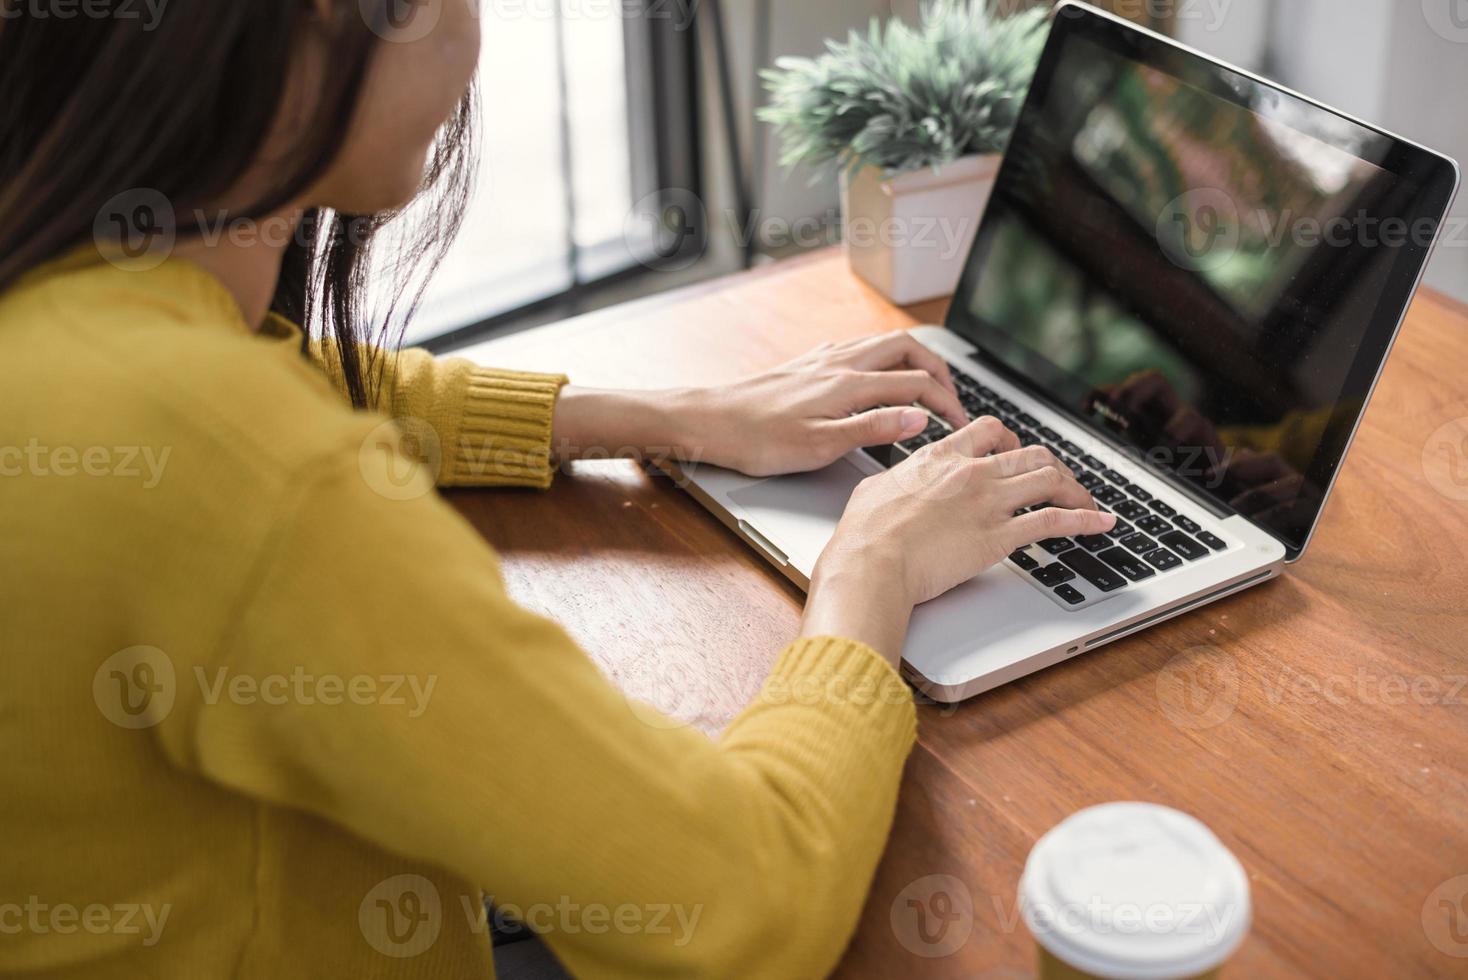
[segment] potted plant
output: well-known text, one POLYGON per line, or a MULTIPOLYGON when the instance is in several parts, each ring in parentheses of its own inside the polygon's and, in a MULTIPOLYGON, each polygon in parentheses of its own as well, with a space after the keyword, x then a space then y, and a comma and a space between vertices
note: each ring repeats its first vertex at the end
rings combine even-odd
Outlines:
POLYGON ((1042 7, 1005 17, 994 14, 985 0, 937 0, 924 5, 916 28, 893 18, 884 25, 874 19, 866 35, 853 31, 846 42, 828 41, 827 52, 816 58, 782 58, 763 77, 772 99, 758 115, 776 127, 782 143, 782 164, 836 165, 840 172, 845 246, 852 270, 898 304, 905 305, 952 294, 973 241, 1006 145, 1043 47, 1047 14, 1042 7))

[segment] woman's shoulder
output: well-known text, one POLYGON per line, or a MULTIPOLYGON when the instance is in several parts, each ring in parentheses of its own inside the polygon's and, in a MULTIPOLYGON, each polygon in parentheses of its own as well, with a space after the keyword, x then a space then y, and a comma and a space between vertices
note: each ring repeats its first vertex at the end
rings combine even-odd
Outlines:
MULTIPOLYGON (((27 425, 51 439, 88 445, 107 440, 172 447, 176 462, 190 457, 236 480, 278 481, 328 454, 349 454, 383 420, 354 411, 302 351, 301 336, 274 320, 265 332, 248 329, 228 293, 204 271, 180 263, 143 270, 95 263, 27 278, 0 297, 0 345, 9 382, 0 391, 0 431, 27 425)), ((29 434, 5 431, 1 444, 29 434)))

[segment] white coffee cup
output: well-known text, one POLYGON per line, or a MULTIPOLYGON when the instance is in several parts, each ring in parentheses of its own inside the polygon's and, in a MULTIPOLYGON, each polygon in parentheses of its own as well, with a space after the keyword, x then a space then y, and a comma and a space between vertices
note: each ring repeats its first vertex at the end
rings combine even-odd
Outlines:
POLYGON ((1155 804, 1120 802, 1088 808, 1064 820, 1035 843, 1018 888, 1023 917, 1040 946, 1041 978, 1093 977, 1108 980, 1177 980, 1215 975, 1247 935, 1251 913, 1249 882, 1241 864, 1207 827, 1191 816, 1155 804))

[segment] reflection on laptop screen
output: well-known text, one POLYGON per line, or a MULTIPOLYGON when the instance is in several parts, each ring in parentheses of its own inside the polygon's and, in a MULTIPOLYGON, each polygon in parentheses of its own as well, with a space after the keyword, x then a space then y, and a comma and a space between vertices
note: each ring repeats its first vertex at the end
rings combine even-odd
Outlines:
POLYGON ((1020 121, 947 325, 1152 461, 1191 481, 1296 547, 1303 546, 1348 443, 1440 220, 1447 190, 1441 168, 1418 162, 1415 148, 1171 46, 1087 15, 1088 28, 1071 30, 1062 15, 1020 121))

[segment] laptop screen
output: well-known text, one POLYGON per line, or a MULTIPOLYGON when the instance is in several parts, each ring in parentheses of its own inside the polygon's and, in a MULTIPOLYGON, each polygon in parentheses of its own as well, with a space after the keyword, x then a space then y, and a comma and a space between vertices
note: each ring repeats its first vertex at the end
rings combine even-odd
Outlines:
POLYGON ((1280 537, 1296 558, 1308 540, 1453 194, 1457 175, 1448 161, 1080 7, 1062 7, 1019 122, 947 322, 949 328, 978 345, 990 361, 1128 447, 1129 454, 1180 477, 1280 537))

